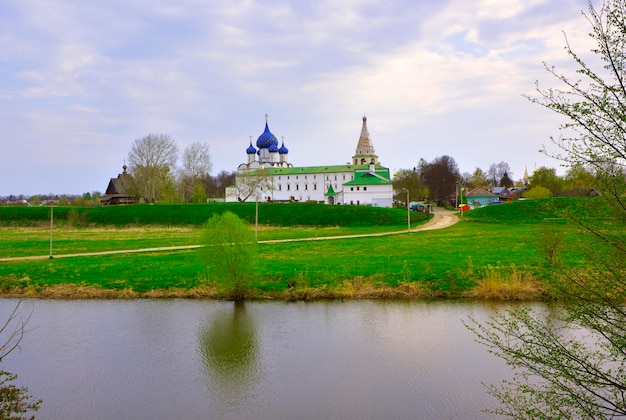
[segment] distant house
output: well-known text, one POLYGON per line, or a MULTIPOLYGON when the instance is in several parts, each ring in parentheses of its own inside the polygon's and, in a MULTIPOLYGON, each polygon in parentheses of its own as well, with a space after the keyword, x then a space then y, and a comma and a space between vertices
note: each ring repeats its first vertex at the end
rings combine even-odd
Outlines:
POLYGON ((127 172, 127 166, 123 165, 123 173, 118 174, 117 178, 111 178, 107 188, 105 194, 100 197, 101 205, 107 205, 137 204, 138 200, 137 197, 133 196, 129 193, 132 183, 132 178, 127 172))
POLYGON ((498 201, 502 202, 511 201, 512 199, 512 195, 511 190, 505 187, 496 187, 494 188, 493 188, 492 192, 498 196, 498 201))
POLYGON ((495 202, 499 202, 499 196, 494 193, 482 188, 475 188, 475 189, 466 194, 468 204, 470 207, 472 209, 484 206, 489 205, 495 202))

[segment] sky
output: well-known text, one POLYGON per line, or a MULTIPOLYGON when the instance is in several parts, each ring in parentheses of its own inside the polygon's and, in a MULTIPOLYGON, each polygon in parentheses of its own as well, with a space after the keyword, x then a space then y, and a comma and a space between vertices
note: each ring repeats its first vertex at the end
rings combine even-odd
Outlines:
POLYGON ((581 13, 589 8, 586 0, 320 0, 315 1, 225 0, 1 0, 0 9, 0 194, 78 194, 106 190, 110 178, 120 173, 134 141, 152 133, 171 135, 181 151, 195 141, 209 144, 214 174, 234 170, 247 159, 245 150, 264 130, 266 113, 271 132, 289 148, 289 162, 298 167, 345 163, 354 155, 364 115, 379 161, 393 172, 415 167, 421 158, 429 162, 446 154, 454 159, 463 173, 504 161, 510 165, 513 180, 521 179, 525 170, 546 166, 564 174, 559 162, 539 152, 543 145, 556 151, 549 137, 558 135, 563 119, 522 96, 535 93, 535 81, 542 87, 560 87, 556 80, 545 71, 543 62, 572 75, 575 66, 564 50, 565 36, 576 52, 590 54, 589 24, 581 13))

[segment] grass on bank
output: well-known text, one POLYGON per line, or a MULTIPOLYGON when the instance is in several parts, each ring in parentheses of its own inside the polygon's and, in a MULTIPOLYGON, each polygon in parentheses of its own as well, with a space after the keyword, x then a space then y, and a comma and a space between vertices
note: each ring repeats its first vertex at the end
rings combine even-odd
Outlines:
MULTIPOLYGON (((542 292, 542 279, 550 275, 540 244, 542 236, 550 235, 546 228, 554 229, 551 223, 538 223, 535 216, 519 209, 516 202, 471 211, 455 226, 441 230, 389 236, 321 241, 260 244, 254 278, 250 286, 250 296, 289 299, 381 297, 463 296, 504 299, 539 298, 542 292), (507 221, 501 214, 508 210, 512 216, 507 221), (489 219, 488 214, 496 209, 496 217, 489 219)), ((184 251, 68 258, 39 261, 0 263, 0 288, 5 295, 22 291, 34 295, 54 297, 72 295, 67 290, 74 287, 80 290, 77 296, 90 292, 96 297, 143 297, 172 296, 187 297, 202 296, 217 297, 215 285, 209 281, 197 251, 184 251)), ((192 241, 199 229, 189 227, 176 232, 162 231, 151 236, 155 230, 133 228, 129 238, 127 229, 119 229, 120 244, 143 241, 159 246, 168 240, 192 241), (159 235, 164 235, 163 242, 159 243, 159 235)), ((557 225, 565 244, 576 245, 579 239, 577 231, 573 227, 557 225)), ((560 256, 570 266, 580 265, 581 257, 572 247, 565 247, 560 256)), ((302 228, 282 228, 264 227, 265 234, 292 234, 302 228)), ((84 231, 85 237, 81 239, 68 239, 68 248, 85 246, 90 234, 84 231)), ((558 211, 543 211, 544 219, 558 218, 558 211)), ((102 233, 100 242, 111 242, 112 238, 102 233)), ((16 243, 16 239, 3 242, 7 244, 16 243)), ((577 203, 584 209, 589 204, 577 203)))

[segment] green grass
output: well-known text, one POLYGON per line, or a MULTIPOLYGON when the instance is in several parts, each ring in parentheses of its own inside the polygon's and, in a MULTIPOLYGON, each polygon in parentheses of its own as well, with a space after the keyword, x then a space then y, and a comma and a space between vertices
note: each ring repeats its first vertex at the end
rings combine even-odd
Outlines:
MULTIPOLYGON (((252 287, 256 296, 288 296, 287 283, 296 283, 296 289, 337 290, 349 282, 356 284, 365 281, 376 287, 401 287, 407 284, 416 285, 436 296, 460 296, 474 288, 483 278, 506 277, 508 272, 521 273, 534 279, 551 275, 549 269, 538 251, 539 239, 564 208, 575 209, 580 213, 595 206, 593 199, 571 200, 528 200, 487 207, 468 212, 460 222, 446 229, 376 237, 259 244, 252 287)), ((195 250, 64 258, 36 261, 20 261, 0 263, 0 289, 8 290, 14 287, 39 289, 67 283, 99 286, 105 289, 130 290, 140 293, 174 288, 189 289, 207 287, 205 271, 195 250)), ((54 253, 93 252, 99 250, 130 249, 196 244, 200 231, 196 226, 179 228, 145 227, 102 229, 60 229, 55 234, 54 253)), ((0 256, 47 255, 49 243, 46 228, 20 228, 0 229, 0 256)), ((292 228, 261 226, 259 240, 356 234, 386 230, 403 230, 403 224, 390 226, 302 227, 296 219, 292 228)), ((579 232, 569 225, 557 225, 570 247, 561 257, 568 265, 575 266, 581 264, 582 258, 576 247, 580 240, 579 232)), ((318 212, 348 206, 316 206, 318 212)), ((119 207, 135 213, 140 206, 119 207)), ((265 208, 281 213, 279 204, 265 208)))
POLYGON ((560 197, 555 198, 524 200, 487 206, 472 210, 464 214, 464 218, 470 221, 490 223, 513 224, 562 224, 567 223, 568 213, 581 216, 597 218, 610 218, 610 211, 603 203, 601 197, 560 197))

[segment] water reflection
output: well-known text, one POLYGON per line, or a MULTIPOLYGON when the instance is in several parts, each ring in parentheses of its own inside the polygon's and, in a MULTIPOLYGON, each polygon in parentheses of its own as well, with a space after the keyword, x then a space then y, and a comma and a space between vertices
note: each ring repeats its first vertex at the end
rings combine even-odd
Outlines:
POLYGON ((231 406, 246 399, 253 393, 261 378, 261 368, 259 360, 259 347, 254 323, 252 317, 246 312, 245 302, 235 302, 232 307, 222 309, 212 313, 205 326, 201 331, 199 337, 200 351, 211 397, 223 405, 231 406))

